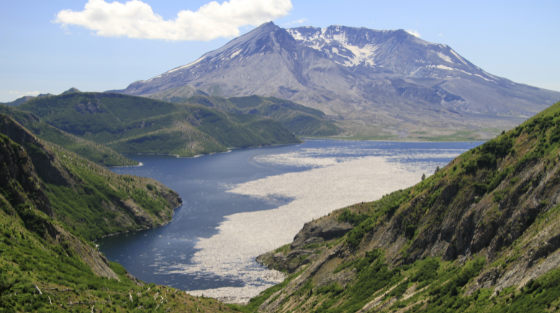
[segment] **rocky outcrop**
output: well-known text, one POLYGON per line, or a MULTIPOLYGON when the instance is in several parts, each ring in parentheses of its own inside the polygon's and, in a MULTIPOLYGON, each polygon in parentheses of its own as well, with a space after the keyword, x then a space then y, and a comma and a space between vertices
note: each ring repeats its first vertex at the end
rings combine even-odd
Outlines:
POLYGON ((78 112, 82 114, 84 114, 105 113, 107 111, 101 108, 100 109, 99 101, 93 103, 90 101, 86 102, 81 102, 75 105, 74 104, 74 109, 78 112))
MULTIPOLYGON (((0 134, 0 169, 0 189, 9 202, 14 206, 23 205, 27 203, 32 203, 41 211, 50 216, 53 216, 53 211, 50 205, 50 201, 45 193, 43 185, 36 172, 33 164, 23 147, 15 143, 8 138, 0 134)), ((0 119, 4 118, 0 115, 0 119)))
POLYGON ((56 158, 49 148, 39 141, 37 137, 17 122, 6 115, 2 114, 0 117, 0 132, 8 137, 15 142, 24 147, 32 162, 37 173, 41 179, 46 182, 58 185, 69 186, 74 186, 75 183, 70 173, 68 173, 56 158))
POLYGON ((140 225, 145 226, 153 226, 154 222, 153 218, 132 200, 129 199, 125 201, 121 200, 120 199, 119 203, 128 213, 132 215, 135 222, 140 225))
POLYGON ((92 270, 97 276, 101 276, 113 279, 119 279, 118 275, 110 268, 107 258, 100 253, 96 248, 87 244, 58 226, 55 226, 56 232, 53 237, 55 241, 66 249, 70 249, 80 257, 92 270))
POLYGON ((344 235, 354 227, 349 223, 340 223, 333 219, 329 219, 321 223, 313 223, 315 222, 306 223, 303 228, 294 238, 294 240, 291 245, 291 249, 295 249, 306 245, 318 243, 340 237, 344 235))
POLYGON ((163 197, 172 207, 173 208, 177 208, 183 204, 183 200, 182 199, 177 192, 173 190, 168 188, 162 184, 158 183, 159 186, 158 191, 163 197))

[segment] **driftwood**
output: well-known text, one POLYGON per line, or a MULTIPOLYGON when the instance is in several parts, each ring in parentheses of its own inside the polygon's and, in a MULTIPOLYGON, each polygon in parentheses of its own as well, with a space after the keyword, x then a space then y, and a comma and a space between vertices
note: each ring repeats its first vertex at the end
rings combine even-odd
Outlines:
POLYGON ((75 303, 70 302, 69 301, 68 306, 81 305, 85 305, 94 304, 92 305, 99 304, 111 304, 111 302, 107 301, 106 302, 100 301, 87 301, 81 302, 83 301, 79 301, 77 302, 73 302, 75 303))

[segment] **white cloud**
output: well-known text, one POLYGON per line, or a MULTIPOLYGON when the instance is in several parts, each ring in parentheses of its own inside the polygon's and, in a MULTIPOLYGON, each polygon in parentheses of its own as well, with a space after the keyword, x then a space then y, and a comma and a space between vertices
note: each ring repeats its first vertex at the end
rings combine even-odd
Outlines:
POLYGON ((302 24, 306 22, 307 21, 309 20, 307 18, 303 18, 298 20, 297 20, 286 23, 283 25, 289 26, 298 24, 302 24))
POLYGON ((10 94, 23 95, 37 95, 41 93, 38 91, 9 91, 10 94))
POLYGON ((103 0, 89 0, 83 11, 62 10, 57 15, 55 22, 62 24, 63 28, 69 25, 77 25, 95 31, 98 36, 115 37, 122 37, 148 39, 161 39, 173 41, 198 40, 206 41, 221 37, 234 37, 240 34, 239 27, 250 25, 256 26, 286 15, 292 10, 291 0, 234 0, 226 1, 221 4, 213 1, 202 6, 195 12, 188 10, 183 10, 178 13, 175 20, 165 20, 159 15, 154 13, 148 4, 138 0, 129 1, 123 4, 118 2, 107 3, 103 0))
POLYGON ((443 37, 443 34, 441 33, 439 33, 438 36, 443 37))
POLYGON ((416 37, 420 38, 421 36, 419 32, 417 30, 409 29, 410 30, 406 30, 406 32, 416 37))

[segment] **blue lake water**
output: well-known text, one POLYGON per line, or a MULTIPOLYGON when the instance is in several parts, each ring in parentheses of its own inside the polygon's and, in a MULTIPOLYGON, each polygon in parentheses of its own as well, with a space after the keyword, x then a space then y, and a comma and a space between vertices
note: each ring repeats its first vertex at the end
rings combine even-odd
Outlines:
MULTIPOLYGON (((127 233, 105 238, 98 241, 101 250, 109 260, 119 262, 134 276, 144 281, 167 285, 186 290, 200 290, 224 287, 242 287, 245 283, 242 277, 221 277, 211 273, 169 273, 166 269, 175 264, 190 264, 198 238, 208 238, 216 234, 218 225, 223 221, 225 216, 237 213, 273 209, 291 201, 286 198, 277 198, 266 201, 226 192, 232 186, 270 176, 309 170, 312 166, 294 166, 259 162, 258 158, 264 155, 292 153, 305 151, 307 155, 316 158, 350 158, 369 156, 391 156, 394 162, 420 162, 443 166, 453 159, 450 154, 457 155, 480 144, 480 142, 428 143, 316 140, 309 140, 302 144, 297 145, 237 150, 226 153, 203 156, 195 158, 178 158, 171 156, 145 155, 128 155, 132 159, 142 162, 143 166, 111 168, 115 173, 136 175, 156 179, 179 193, 183 200, 183 205, 176 210, 172 222, 165 226, 148 230, 127 233), (421 156, 414 158, 407 158, 413 154, 421 156), (428 159, 421 155, 431 155, 428 159)), ((256 261, 254 267, 260 268, 256 261)))

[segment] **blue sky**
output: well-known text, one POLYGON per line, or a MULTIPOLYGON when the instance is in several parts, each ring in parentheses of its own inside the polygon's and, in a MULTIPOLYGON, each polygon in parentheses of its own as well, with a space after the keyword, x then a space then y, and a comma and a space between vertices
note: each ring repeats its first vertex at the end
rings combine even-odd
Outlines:
MULTIPOLYGON (((100 18, 93 13, 85 16, 87 0, 54 0, 48 1, 18 0, 0 0, 0 102, 11 101, 26 94, 49 93, 58 94, 72 87, 85 91, 101 91, 124 88, 135 80, 148 79, 172 68, 189 63, 208 51, 218 48, 233 38, 233 34, 243 34, 265 20, 273 20, 278 26, 291 27, 306 25, 324 27, 335 24, 376 29, 403 29, 418 32, 421 38, 430 42, 447 44, 464 57, 489 73, 534 86, 560 91, 560 19, 557 15, 560 10, 560 1, 389 1, 243 0, 220 1, 203 9, 210 1, 190 0, 136 0, 135 6, 153 11, 155 33, 138 31, 117 16, 100 18), (189 13, 178 18, 179 11, 193 11, 189 13)), ((132 5, 111 6, 112 0, 88 0, 102 7, 132 10, 132 5)))

